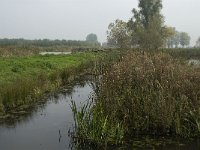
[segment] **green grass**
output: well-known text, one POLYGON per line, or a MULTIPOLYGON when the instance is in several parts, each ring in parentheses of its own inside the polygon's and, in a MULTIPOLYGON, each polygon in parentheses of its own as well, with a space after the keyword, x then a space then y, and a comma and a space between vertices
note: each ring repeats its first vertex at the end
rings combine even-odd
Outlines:
POLYGON ((71 103, 71 108, 73 113, 75 125, 75 131, 73 135, 74 139, 79 139, 80 142, 84 143, 84 142, 89 144, 90 142, 93 143, 97 143, 101 145, 108 144, 119 144, 122 140, 124 137, 124 132, 121 123, 109 122, 110 121, 108 117, 109 117, 107 114, 107 116, 103 114, 102 107, 97 106, 97 107, 92 105, 92 103, 88 101, 85 105, 84 103, 80 108, 77 108, 76 104, 73 100, 71 103))
POLYGON ((44 56, 19 57, 0 58, 0 116, 4 116, 11 113, 16 112, 27 109, 33 105, 45 92, 54 90, 60 86, 69 82, 75 78, 82 72, 86 69, 92 67, 94 62, 101 58, 105 54, 95 53, 76 53, 78 54, 56 56, 52 55, 44 56))
POLYGON ((62 68, 76 67, 81 64, 87 61, 96 59, 95 58, 95 53, 77 53, 77 54, 62 56, 56 56, 52 55, 46 56, 38 56, 24 57, 0 58, 0 84, 4 84, 8 82, 12 82, 19 78, 23 77, 34 78, 40 73, 50 74, 59 70, 64 69, 62 68))
POLYGON ((45 92, 50 92, 55 90, 61 86, 69 83, 77 78, 81 75, 86 73, 95 74, 100 73, 95 70, 101 71, 108 63, 110 63, 116 59, 122 54, 118 51, 108 51, 106 52, 91 52, 77 53, 70 55, 62 55, 58 56, 52 55, 42 56, 16 57, 0 58, 0 116, 4 116, 8 114, 12 114, 19 111, 23 111, 27 109, 36 103, 45 92))

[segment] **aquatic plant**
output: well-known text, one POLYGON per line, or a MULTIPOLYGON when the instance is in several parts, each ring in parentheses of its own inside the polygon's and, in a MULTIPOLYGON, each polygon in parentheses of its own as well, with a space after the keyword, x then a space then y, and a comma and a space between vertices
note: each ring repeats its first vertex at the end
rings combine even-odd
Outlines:
POLYGON ((117 144, 122 143, 122 139, 124 138, 124 130, 122 124, 120 123, 109 122, 108 116, 104 115, 101 109, 98 105, 94 106, 90 101, 87 101, 87 103, 82 105, 79 109, 77 106, 75 102, 71 100, 71 108, 73 113, 75 124, 75 131, 73 135, 73 138, 80 140, 82 142, 97 144, 107 145, 108 144, 117 144))

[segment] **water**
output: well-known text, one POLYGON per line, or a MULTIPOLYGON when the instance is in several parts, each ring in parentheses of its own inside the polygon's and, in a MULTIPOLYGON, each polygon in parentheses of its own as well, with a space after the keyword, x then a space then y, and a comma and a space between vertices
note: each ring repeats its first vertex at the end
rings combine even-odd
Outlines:
MULTIPOLYGON (((74 87, 66 89, 66 91, 62 94, 58 94, 49 98, 45 104, 38 105, 31 113, 25 116, 18 120, 10 121, 0 124, 0 150, 63 150, 76 149, 78 148, 73 147, 71 141, 72 141, 68 133, 69 129, 72 127, 73 121, 72 113, 70 107, 70 101, 73 100, 78 104, 83 103, 94 93, 93 88, 90 82, 84 82, 84 84, 79 85, 75 85, 74 87)), ((200 140, 189 140, 167 139, 161 138, 155 139, 145 138, 135 139, 131 145, 122 146, 121 149, 152 150, 200 150, 200 140)), ((86 149, 96 150, 96 148, 85 146, 79 149, 88 150, 86 149)), ((118 149, 115 147, 110 147, 107 149, 118 149)))
POLYGON ((38 54, 43 55, 68 55, 72 53, 73 52, 41 52, 38 54))
POLYGON ((14 124, 6 123, 0 126, 0 150, 57 150, 65 150, 70 149, 69 144, 70 146, 70 138, 68 135, 68 131, 72 126, 73 122, 72 113, 69 105, 71 100, 74 100, 78 104, 87 100, 93 91, 93 90, 89 83, 86 83, 83 87, 75 86, 72 93, 68 95, 62 94, 57 95, 57 98, 53 97, 49 98, 49 99, 45 105, 41 106, 34 113, 33 111, 31 115, 24 118, 14 124))
POLYGON ((188 64, 199 68, 200 66, 200 60, 194 59, 190 59, 188 62, 188 64))

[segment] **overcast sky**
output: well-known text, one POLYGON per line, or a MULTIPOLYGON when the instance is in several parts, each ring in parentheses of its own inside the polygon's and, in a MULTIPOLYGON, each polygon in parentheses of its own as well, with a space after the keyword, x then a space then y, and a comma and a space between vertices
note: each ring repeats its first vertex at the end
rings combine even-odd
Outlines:
MULTIPOLYGON (((97 33, 100 42, 106 41, 106 31, 109 23, 117 19, 122 19, 126 21, 132 16, 131 11, 133 8, 137 8, 138 0, 0 0, 0 38, 18 38, 37 39, 41 38, 58 39, 65 39, 84 40, 88 33, 97 33)), ((163 0, 163 13, 165 17, 166 24, 172 26, 176 27, 177 30, 182 31, 188 32, 192 38, 192 44, 193 46, 196 40, 200 35, 200 0, 163 0)))

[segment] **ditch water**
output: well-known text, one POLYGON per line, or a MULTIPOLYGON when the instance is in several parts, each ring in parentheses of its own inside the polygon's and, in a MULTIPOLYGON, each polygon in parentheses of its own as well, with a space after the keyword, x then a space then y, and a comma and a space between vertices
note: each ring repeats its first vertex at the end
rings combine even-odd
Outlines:
POLYGON ((200 68, 200 60, 196 59, 190 59, 188 62, 188 64, 197 68, 200 68))
POLYGON ((0 150, 64 150, 71 149, 70 144, 70 138, 67 133, 72 126, 73 122, 73 117, 70 106, 70 101, 73 100, 78 104, 87 100, 89 96, 93 93, 93 89, 90 85, 90 81, 83 84, 85 85, 76 85, 71 89, 66 89, 67 93, 59 94, 55 96, 50 97, 46 103, 40 106, 30 114, 21 118, 20 120, 12 122, 7 122, 0 124, 0 150))
POLYGON ((73 52, 42 52, 38 54, 42 55, 68 55, 72 53, 73 52))
MULTIPOLYGON (((51 96, 48 98, 47 102, 39 105, 27 115, 23 116, 19 119, 15 120, 2 122, 0 125, 0 150, 58 150, 81 149, 87 150, 90 149, 98 149, 86 146, 77 148, 73 144, 68 132, 72 128, 73 122, 73 116, 70 107, 70 101, 73 100, 78 104, 83 103, 89 99, 94 92, 93 86, 90 81, 88 81, 77 85, 75 85, 70 88, 66 88, 62 93, 51 96)), ((126 149, 147 150, 153 149, 164 150, 200 150, 200 140, 191 140, 183 141, 170 139, 166 139, 162 138, 153 140, 148 138, 144 138, 142 139, 135 139, 133 143, 127 146, 124 146, 119 149, 126 149), (164 146, 159 146, 161 144, 164 146)), ((111 147, 107 149, 118 149, 115 147, 111 147)))

